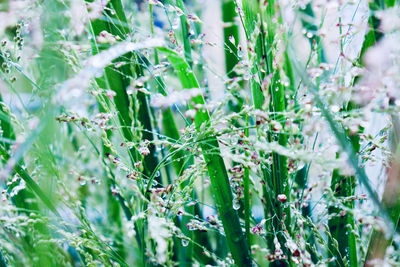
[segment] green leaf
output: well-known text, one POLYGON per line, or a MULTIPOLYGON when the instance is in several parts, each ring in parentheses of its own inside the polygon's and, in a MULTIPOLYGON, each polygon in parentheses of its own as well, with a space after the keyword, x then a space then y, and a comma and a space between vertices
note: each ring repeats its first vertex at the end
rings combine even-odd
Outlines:
MULTIPOLYGON (((252 264, 249 249, 242 230, 237 212, 233 208, 233 199, 225 164, 220 154, 218 140, 214 137, 210 137, 207 142, 202 143, 201 147, 206 164, 212 187, 219 215, 222 221, 227 240, 233 259, 238 266, 251 266, 252 264)), ((159 50, 166 54, 173 67, 177 73, 183 88, 187 89, 194 88, 199 88, 199 85, 194 74, 189 65, 178 53, 166 48, 159 48, 159 50)), ((203 124, 209 123, 210 117, 207 110, 201 109, 196 111, 195 120, 195 125, 198 132, 203 124)), ((204 100, 202 96, 197 96, 191 100, 196 104, 204 104, 204 100)))

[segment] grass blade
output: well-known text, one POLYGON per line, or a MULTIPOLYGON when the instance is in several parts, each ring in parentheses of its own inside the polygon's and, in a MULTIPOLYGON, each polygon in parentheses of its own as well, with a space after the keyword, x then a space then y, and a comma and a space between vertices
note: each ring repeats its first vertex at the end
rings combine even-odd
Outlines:
MULTIPOLYGON (((135 141, 134 134, 132 127, 134 122, 131 116, 131 103, 135 101, 127 94, 127 89, 131 82, 133 75, 131 68, 131 64, 125 64, 117 70, 111 65, 106 67, 104 76, 96 79, 98 86, 103 89, 113 90, 116 94, 113 100, 118 113, 119 120, 122 126, 122 131, 123 135, 127 141, 135 141)), ((93 41, 93 54, 97 54, 106 49, 110 46, 99 46, 95 39, 103 32, 107 31, 123 40, 125 40, 130 31, 127 26, 127 21, 121 0, 113 0, 108 3, 108 11, 104 11, 106 16, 110 21, 101 19, 92 20, 90 25, 93 41)), ((120 208, 121 202, 112 197, 111 191, 107 194, 109 197, 109 217, 114 219, 113 221, 119 230, 116 235, 118 255, 124 258, 125 254, 125 249, 123 245, 123 235, 120 208)), ((139 104, 137 117, 144 129, 142 138, 151 142, 153 138, 150 112, 145 94, 139 91, 136 96, 139 104)), ((149 177, 157 164, 154 145, 149 145, 150 154, 144 160, 144 174, 149 177)), ((140 223, 135 222, 136 235, 136 239, 142 252, 142 259, 145 260, 145 249, 143 240, 144 231, 144 227, 139 227, 140 223)), ((139 60, 140 58, 135 54, 130 52, 125 55, 114 60, 113 62, 124 62, 126 58, 139 60)), ((133 164, 142 158, 136 149, 133 148, 129 150, 132 163, 133 164)), ((110 101, 105 98, 100 103, 100 110, 107 110, 110 106, 110 101)), ((137 63, 134 67, 138 76, 142 76, 144 74, 141 66, 137 63)), ((114 181, 107 180, 109 191, 114 185, 114 181)), ((109 149, 103 146, 103 156, 110 152, 109 149)), ((112 133, 108 131, 107 135, 109 139, 112 133)), ((161 176, 157 181, 161 183, 161 176)))
MULTIPOLYGON (((382 198, 382 203, 389 212, 390 219, 394 222, 395 227, 398 227, 398 223, 400 218, 400 200, 399 196, 400 192, 400 153, 399 149, 400 131, 400 120, 398 115, 393 115, 392 120, 393 126, 391 138, 391 149, 394 156, 390 163, 387 180, 385 186, 382 198)), ((385 257, 387 248, 392 244, 394 232, 384 233, 380 231, 374 230, 371 239, 368 249, 366 260, 366 266, 377 260, 383 260, 385 257)))
MULTIPOLYGON (((233 203, 232 194, 224 162, 219 153, 219 145, 217 139, 214 137, 207 142, 201 145, 212 187, 220 218, 221 218, 230 251, 235 262, 239 266, 252 266, 249 249, 245 240, 242 230, 237 212, 233 208, 233 203), (207 152, 212 150, 212 154, 207 152)), ((199 88, 199 85, 195 77, 188 64, 176 53, 170 50, 160 48, 160 50, 166 54, 177 74, 181 82, 183 88, 189 89, 194 88, 199 88)), ((196 112, 195 119, 196 130, 200 130, 203 124, 209 123, 210 118, 208 113, 205 109, 201 109, 196 112)), ((202 96, 193 97, 194 104, 204 104, 204 100, 202 96)))
POLYGON ((321 111, 322 114, 325 118, 331 130, 336 138, 339 145, 345 151, 348 156, 348 160, 350 165, 355 169, 356 175, 360 182, 365 188, 372 201, 375 205, 383 218, 387 220, 387 224, 388 228, 394 231, 394 222, 390 218, 388 210, 383 206, 378 197, 375 191, 370 184, 368 177, 365 172, 366 171, 359 166, 359 161, 358 157, 353 148, 353 147, 346 134, 343 130, 334 119, 332 115, 318 94, 318 91, 315 85, 309 80, 307 76, 298 65, 295 61, 293 65, 298 73, 301 74, 304 82, 312 93, 317 106, 321 111))
MULTIPOLYGON (((127 93, 127 89, 134 75, 131 70, 131 64, 125 64, 117 70, 112 65, 105 67, 105 74, 106 80, 102 81, 98 80, 100 88, 105 89, 113 90, 116 94, 113 100, 117 109, 120 122, 122 126, 122 131, 126 140, 130 142, 134 141, 132 127, 134 122, 131 117, 131 102, 133 101, 127 93)), ((127 19, 122 4, 120 0, 113 0, 108 3, 108 11, 105 11, 106 17, 111 21, 106 21, 103 19, 98 19, 91 21, 91 31, 94 41, 104 31, 108 31, 115 36, 119 36, 123 40, 127 39, 127 34, 130 32, 127 26, 127 19), (114 20, 119 23, 113 23, 114 20)), ((143 133, 143 138, 151 142, 154 138, 152 132, 151 117, 146 95, 138 89, 136 96, 139 103, 138 112, 137 116, 138 120, 145 130, 143 133)), ((144 158, 144 173, 148 178, 154 170, 158 161, 155 155, 155 149, 152 144, 149 146, 150 154, 144 158)), ((113 60, 114 63, 126 61, 126 57, 130 60, 136 60, 137 64, 134 65, 136 76, 140 77, 144 75, 144 71, 141 65, 143 61, 138 54, 128 52, 126 55, 113 60)), ((131 159, 133 163, 140 160, 140 155, 136 149, 132 148, 130 151, 131 159)), ((109 45, 100 46, 95 42, 92 53, 96 54, 101 51, 107 49, 109 45)), ((157 182, 162 183, 159 177, 157 182)))
POLYGON ((222 18, 225 25, 223 29, 224 40, 225 64, 227 76, 232 79, 236 75, 233 71, 233 69, 239 61, 238 54, 238 49, 236 43, 240 41, 239 36, 239 28, 236 22, 237 15, 235 9, 236 9, 234 0, 222 0, 222 18))
MULTIPOLYGON (((256 57, 252 71, 254 75, 258 75, 258 81, 252 79, 253 102, 256 109, 264 109, 264 102, 267 95, 270 97, 269 111, 272 112, 272 119, 282 123, 286 120, 281 114, 286 110, 285 95, 285 87, 282 85, 280 71, 274 67, 273 63, 274 59, 273 49, 276 45, 274 38, 276 29, 273 22, 277 12, 275 2, 269 1, 264 13, 262 10, 261 4, 254 1, 247 0, 242 3, 245 17, 244 19, 247 38, 250 43, 257 26, 258 34, 255 47, 256 57), (262 83, 267 79, 268 76, 272 77, 267 89, 262 87, 262 83), (258 21, 259 24, 254 24, 258 21)), ((263 172, 266 185, 264 189, 265 215, 266 219, 269 213, 278 215, 273 217, 273 224, 270 233, 273 233, 272 228, 279 232, 283 229, 281 222, 283 215, 282 203, 277 200, 278 195, 284 194, 288 199, 290 195, 289 192, 287 166, 287 161, 286 157, 277 153, 272 153, 272 158, 273 162, 270 170, 264 169, 263 172)), ((284 134, 275 134, 272 128, 268 134, 268 142, 278 141, 279 145, 286 147, 287 143, 287 136, 284 134)), ((269 249, 274 249, 274 234, 268 236, 269 249)), ((286 219, 286 224, 290 226, 290 209, 285 207, 286 219)), ((282 246, 285 249, 283 236, 279 235, 279 239, 282 246)), ((291 71, 291 67, 287 65, 287 70, 291 71)), ((293 79, 291 72, 288 75, 293 79)), ((265 158, 269 155, 261 155, 265 158)))
POLYGON ((176 0, 176 6, 181 9, 183 13, 180 17, 182 35, 182 39, 184 47, 184 52, 185 58, 191 68, 193 63, 192 60, 192 56, 189 31, 189 25, 186 14, 184 5, 182 0, 176 0))
MULTIPOLYGON (((53 212, 56 216, 60 217, 55 207, 52 202, 46 195, 39 186, 30 176, 26 170, 18 163, 13 166, 13 170, 25 181, 27 185, 37 196, 47 207, 49 210, 53 212)), ((4 148, 0 146, 0 154, 6 162, 10 159, 10 156, 4 148)))

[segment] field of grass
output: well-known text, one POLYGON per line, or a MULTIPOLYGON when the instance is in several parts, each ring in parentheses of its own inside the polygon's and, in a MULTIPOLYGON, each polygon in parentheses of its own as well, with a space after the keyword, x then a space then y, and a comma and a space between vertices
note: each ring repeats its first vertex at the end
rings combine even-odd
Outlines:
POLYGON ((400 266, 400 56, 400 2, 393 0, 320 0, 316 1, 248 0, 0 0, 0 266, 287 266, 400 266))

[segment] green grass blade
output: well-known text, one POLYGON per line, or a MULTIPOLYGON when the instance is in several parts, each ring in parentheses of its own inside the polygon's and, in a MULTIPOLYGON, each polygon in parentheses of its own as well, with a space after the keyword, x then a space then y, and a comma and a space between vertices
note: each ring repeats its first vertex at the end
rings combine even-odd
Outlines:
MULTIPOLYGON (((394 222, 397 232, 399 232, 400 207, 400 197, 399 199, 400 191, 400 148, 400 120, 397 114, 392 116, 392 122, 393 126, 391 133, 391 150, 393 154, 393 157, 390 163, 387 179, 382 197, 382 203, 389 212, 390 219, 394 222)), ((389 235, 380 231, 373 230, 367 253, 366 259, 367 265, 369 261, 380 259, 382 261, 385 257, 387 248, 392 244, 394 232, 390 232, 389 235)))
MULTIPOLYGON (((132 100, 127 93, 127 89, 131 82, 131 78, 139 77, 144 75, 144 71, 141 65, 143 61, 140 55, 132 52, 114 60, 113 62, 124 62, 127 58, 139 62, 134 64, 135 74, 131 71, 131 64, 126 64, 122 66, 117 70, 112 65, 105 67, 105 81, 98 80, 100 88, 114 90, 116 94, 113 100, 118 111, 118 115, 122 128, 123 135, 127 141, 134 141, 132 127, 133 123, 130 109, 132 100)), ((108 11, 105 11, 107 18, 111 18, 110 22, 102 19, 98 19, 91 21, 91 31, 94 42, 102 31, 107 31, 112 34, 119 37, 123 40, 127 38, 127 34, 130 32, 127 26, 127 19, 122 4, 120 0, 113 0, 108 3, 108 11), (112 23, 117 20, 120 23, 112 23)), ((139 90, 136 95, 139 103, 137 118, 145 130, 143 133, 143 139, 147 139, 151 142, 154 138, 152 132, 151 115, 146 95, 139 90)), ((154 145, 149 145, 150 154, 144 158, 144 174, 149 177, 157 165, 158 160, 155 154, 155 149, 154 145)), ((131 159, 135 162, 141 159, 137 150, 133 148, 130 151, 131 159)), ((94 43, 93 52, 95 54, 102 50, 108 49, 107 45, 99 47, 97 43, 94 43)), ((161 184, 161 176, 157 180, 161 184)))
MULTIPOLYGON (((133 141, 134 137, 132 131, 133 122, 130 109, 132 100, 128 95, 126 91, 133 77, 130 64, 126 64, 117 70, 112 66, 106 66, 104 76, 96 79, 97 85, 103 89, 111 89, 115 91, 116 95, 113 100, 118 113, 119 120, 122 126, 122 132, 127 141, 133 141)), ((108 21, 101 19, 92 20, 90 25, 93 42, 93 54, 97 54, 101 51, 106 49, 110 46, 99 46, 96 41, 97 36, 104 31, 108 31, 124 40, 129 32, 126 17, 121 0, 113 0, 108 3, 108 10, 106 14, 108 21), (114 21, 119 23, 113 23, 114 21)), ((125 249, 123 245, 123 233, 120 208, 120 204, 124 209, 124 206, 111 195, 110 188, 114 185, 114 181, 107 179, 108 189, 108 211, 109 217, 118 230, 115 237, 119 256, 125 258, 125 249)), ((138 118, 145 130, 143 133, 143 139, 153 140, 151 120, 150 119, 150 113, 146 97, 143 93, 139 92, 137 95, 139 106, 138 118)), ((149 176, 154 169, 157 163, 154 146, 150 145, 150 154, 145 159, 145 175, 149 176)), ((145 249, 143 245, 142 238, 138 236, 138 232, 143 235, 143 229, 135 223, 136 237, 139 246, 142 250, 143 258, 145 249)), ((132 162, 140 161, 140 156, 137 149, 133 148, 129 150, 132 162)), ((100 102, 100 110, 104 111, 108 109, 110 105, 109 100, 103 98, 103 103, 100 102)), ((143 70, 138 64, 135 67, 138 75, 143 75, 143 70)), ((124 56, 130 59, 137 59, 135 53, 129 53, 124 56)), ((110 152, 109 149, 103 146, 103 156, 110 152)), ((125 57, 121 57, 114 60, 114 62, 125 61, 125 57)), ((109 130, 106 135, 111 138, 111 133, 109 130)), ((129 211, 128 218, 129 220, 131 216, 129 211)))
MULTIPOLYGON (((346 256, 351 266, 356 266, 358 262, 356 240, 353 230, 355 225, 354 217, 351 213, 344 216, 334 216, 329 222, 329 226, 331 231, 332 237, 337 240, 340 253, 342 257, 346 256), (343 228, 350 228, 346 230, 349 234, 343 235, 343 228)), ((379 2, 371 2, 369 5, 371 14, 368 21, 370 28, 365 37, 357 62, 358 65, 363 65, 363 57, 366 51, 382 38, 382 35, 378 29, 380 22, 375 16, 375 12, 379 9, 383 9, 385 7, 379 2)), ((339 176, 337 170, 335 170, 332 177, 331 188, 336 196, 347 197, 355 194, 355 176, 339 176)), ((349 131, 345 131, 348 136, 354 150, 357 154, 360 149, 360 139, 358 133, 351 136, 349 131)), ((346 106, 346 111, 350 111, 358 106, 355 103, 351 102, 346 106)), ((338 214, 340 213, 340 209, 332 207, 328 209, 330 213, 338 214)), ((354 209, 354 201, 345 204, 351 209, 354 209)), ((361 77, 356 77, 352 83, 356 85, 361 77)), ((341 257, 337 255, 335 257, 341 261, 341 257)), ((331 247, 334 245, 330 242, 331 247)), ((364 131, 360 128, 360 132, 364 131)))
POLYGON ((184 47, 184 52, 185 58, 188 63, 191 68, 193 63, 192 59, 192 55, 189 32, 189 23, 187 19, 187 16, 185 12, 184 4, 182 0, 176 0, 176 6, 181 9, 183 13, 180 17, 182 35, 182 39, 184 47))
MULTIPOLYGON (((355 225, 354 216, 351 214, 340 215, 341 208, 330 207, 329 212, 332 217, 328 223, 331 235, 337 242, 339 250, 337 252, 334 248, 335 246, 329 239, 330 250, 337 253, 334 255, 341 265, 345 265, 342 258, 346 256, 347 259, 350 266, 358 266, 356 239, 355 235, 353 231, 355 225)), ((345 177, 338 174, 338 170, 334 170, 332 177, 331 188, 336 197, 346 197, 354 195, 355 191, 355 185, 356 181, 354 176, 345 177)), ((351 209, 354 209, 354 201, 345 204, 351 209)))
MULTIPOLYGON (((249 168, 246 167, 244 171, 243 185, 244 189, 244 200, 245 218, 244 216, 245 222, 245 234, 247 242, 249 247, 251 247, 252 241, 251 243, 250 228, 251 209, 250 198, 251 200, 250 191, 250 183, 249 168)), ((246 116, 246 123, 245 136, 249 138, 249 130, 248 126, 249 122, 249 118, 250 117, 246 116)))
POLYGON ((394 226, 392 221, 387 210, 382 204, 379 199, 375 191, 370 184, 367 176, 364 169, 359 166, 359 160, 357 155, 354 150, 352 145, 346 134, 343 130, 334 119, 333 115, 330 112, 327 108, 325 103, 323 102, 318 94, 318 91, 315 85, 309 79, 302 69, 298 64, 298 62, 293 62, 297 64, 293 65, 298 73, 302 76, 304 82, 312 93, 317 106, 328 123, 331 130, 336 138, 338 143, 343 150, 348 155, 348 159, 349 163, 354 169, 356 173, 356 176, 365 188, 372 201, 376 206, 382 217, 387 220, 388 228, 393 230, 394 226))
MULTIPOLYGON (((28 173, 21 165, 17 163, 13 168, 14 171, 25 181, 27 185, 37 196, 47 207, 49 210, 53 212, 56 216, 60 216, 52 202, 41 189, 37 183, 32 179, 28 173)), ((4 148, 0 146, 0 155, 2 156, 4 160, 8 161, 10 158, 10 156, 4 148)))
MULTIPOLYGON (((255 27, 259 27, 255 47, 256 57, 252 71, 258 77, 259 81, 252 79, 253 104, 256 109, 263 109, 266 94, 270 96, 269 110, 272 114, 272 119, 283 123, 285 119, 282 114, 286 109, 285 92, 285 88, 282 84, 279 70, 274 68, 273 61, 274 56, 272 48, 276 46, 274 38, 276 29, 273 19, 276 17, 276 7, 274 1, 269 1, 264 13, 260 4, 255 1, 246 0, 242 2, 243 7, 245 28, 248 41, 252 41, 249 37, 254 34, 255 27), (268 88, 262 88, 261 83, 268 75, 272 77, 268 88), (268 89, 268 94, 262 91, 268 89), (256 24, 258 20, 260 24, 256 24)), ((281 221, 283 214, 282 204, 277 200, 277 196, 281 194, 285 194, 289 200, 289 192, 287 166, 287 161, 286 157, 277 153, 272 153, 273 163, 269 170, 263 169, 265 185, 263 190, 265 204, 264 211, 266 219, 269 214, 273 214, 272 225, 270 232, 273 233, 272 228, 278 232, 282 228, 281 221)), ((268 142, 276 142, 285 147, 287 144, 287 135, 283 133, 276 134, 271 130, 268 134, 268 142)), ((274 235, 268 235, 268 242, 270 249, 274 249, 274 235)), ((290 209, 286 207, 286 224, 290 226, 290 209)), ((286 68, 290 71, 289 78, 293 79, 290 65, 286 64, 286 68)), ((285 250, 283 236, 279 235, 279 239, 282 246, 285 250)), ((261 155, 265 158, 269 155, 261 155)))
POLYGON ((232 0, 222 0, 222 16, 223 22, 225 26, 223 30, 224 40, 225 64, 227 76, 232 79, 236 75, 233 71, 233 69, 239 61, 238 55, 238 49, 236 43, 240 41, 239 36, 239 28, 236 23, 236 19, 237 15, 235 9, 235 2, 232 0))
MULTIPOLYGON (((235 262, 239 266, 252 266, 249 249, 242 230, 237 212, 233 208, 233 203, 232 194, 224 162, 219 152, 219 145, 217 139, 214 137, 207 142, 201 145, 212 187, 220 218, 221 218, 230 251, 235 262), (212 154, 207 152, 212 150, 212 154)), ((176 53, 171 50, 160 48, 160 50, 166 54, 181 81, 182 87, 187 89, 194 88, 199 88, 199 85, 187 62, 176 53)), ((205 109, 201 109, 196 112, 195 119, 195 125, 198 132, 203 124, 209 123, 210 118, 208 113, 205 109)), ((197 96, 192 99, 195 104, 204 104, 204 100, 202 96, 197 96)))
MULTIPOLYGON (((0 94, 0 112, 1 110, 0 124, 2 131, 2 137, 9 140, 14 140, 15 138, 15 136, 13 128, 11 124, 11 121, 8 115, 8 111, 4 109, 6 108, 6 107, 2 105, 3 100, 0 94)), ((10 143, 6 142, 2 141, 1 144, 7 151, 10 147, 10 143)))
MULTIPOLYGON (((227 77, 232 79, 236 77, 237 79, 237 74, 234 70, 234 67, 239 63, 240 59, 238 52, 238 46, 240 41, 239 28, 237 24, 237 18, 236 5, 234 0, 222 0, 222 19, 224 24, 223 29, 224 52, 225 68, 225 72, 227 77)), ((231 91, 232 95, 236 101, 229 101, 228 104, 229 107, 232 112, 239 112, 244 103, 244 100, 240 93, 235 91, 231 91)), ((242 81, 238 83, 242 88, 243 84, 242 81)), ((238 125, 237 121, 235 125, 238 125)))
POLYGON ((323 49, 320 36, 318 34, 318 29, 317 25, 313 21, 315 17, 313 11, 311 2, 306 5, 305 9, 300 9, 300 11, 305 17, 301 20, 303 27, 306 31, 311 33, 313 34, 311 38, 308 38, 312 49, 314 45, 318 45, 318 53, 319 61, 322 62, 327 62, 326 59, 324 49, 323 49))
MULTIPOLYGON (((244 28, 246 35, 247 40, 250 40, 250 36, 254 31, 257 24, 258 19, 258 15, 260 11, 257 1, 246 0, 242 2, 243 8, 243 12, 246 18, 241 18, 244 24, 244 28)), ((266 45, 264 36, 261 34, 256 38, 255 51, 257 55, 255 65, 252 69, 252 73, 260 76, 260 81, 264 80, 264 75, 259 71, 258 67, 263 61, 265 64, 265 57, 263 60, 263 55, 266 56, 265 49, 266 45)), ((265 99, 264 94, 260 86, 257 82, 252 79, 251 83, 252 89, 252 94, 254 105, 256 109, 262 109, 265 99)))

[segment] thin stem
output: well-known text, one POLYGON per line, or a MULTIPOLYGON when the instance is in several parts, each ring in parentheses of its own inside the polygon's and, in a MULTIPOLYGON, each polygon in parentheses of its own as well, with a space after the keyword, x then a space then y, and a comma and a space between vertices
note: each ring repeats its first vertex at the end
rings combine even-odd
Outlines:
MULTIPOLYGON (((220 154, 218 141, 214 136, 206 142, 200 144, 206 164, 217 207, 223 226, 227 240, 233 259, 238 266, 252 266, 252 263, 248 246, 242 231, 238 215, 236 211, 233 207, 233 199, 225 164, 220 154), (209 151, 213 153, 207 153, 209 151)), ((194 75, 190 70, 188 63, 183 60, 178 54, 170 50, 162 49, 166 54, 172 65, 177 73, 183 88, 199 88, 199 85, 194 75)), ((210 117, 206 109, 201 108, 196 111, 194 122, 197 130, 199 133, 203 124, 210 124, 210 117)), ((204 105, 204 97, 200 95, 192 99, 194 105, 204 105)))

